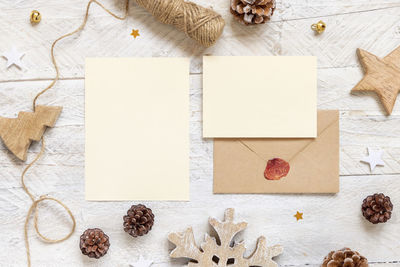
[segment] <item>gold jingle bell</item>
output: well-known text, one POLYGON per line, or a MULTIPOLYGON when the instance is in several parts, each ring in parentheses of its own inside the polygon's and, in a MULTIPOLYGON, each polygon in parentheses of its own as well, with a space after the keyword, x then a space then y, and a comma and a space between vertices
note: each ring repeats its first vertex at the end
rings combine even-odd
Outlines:
POLYGON ((39 23, 41 20, 41 15, 39 11, 35 10, 34 9, 31 13, 30 18, 31 23, 39 23))
POLYGON ((317 23, 312 24, 311 29, 319 34, 320 34, 325 31, 326 27, 325 21, 324 23, 322 20, 317 23))

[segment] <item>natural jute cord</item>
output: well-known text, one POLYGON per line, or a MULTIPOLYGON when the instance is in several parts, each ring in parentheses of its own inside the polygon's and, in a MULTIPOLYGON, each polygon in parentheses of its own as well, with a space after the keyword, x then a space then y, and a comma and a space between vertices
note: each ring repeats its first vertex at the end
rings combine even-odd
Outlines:
POLYGON ((190 2, 186 2, 182 0, 132 0, 147 10, 163 23, 173 25, 188 36, 198 42, 202 45, 208 47, 215 43, 222 33, 225 23, 221 15, 210 9, 202 7, 190 2))
MULTIPOLYGON (((221 34, 225 24, 221 16, 212 10, 204 8, 195 4, 181 0, 133 0, 140 6, 146 9, 163 23, 173 25, 190 37, 194 39, 204 46, 210 46, 215 43, 221 34)), ((41 149, 35 158, 24 170, 21 176, 22 187, 32 200, 32 204, 29 209, 26 218, 24 228, 24 234, 27 256, 27 262, 29 267, 31 266, 30 248, 28 234, 28 229, 30 218, 34 213, 34 227, 36 232, 45 242, 52 243, 56 243, 61 242, 69 238, 74 233, 76 226, 76 221, 70 209, 64 203, 57 199, 46 196, 42 196, 37 200, 25 184, 25 175, 29 169, 33 166, 44 153, 45 149, 45 140, 42 136, 41 143, 42 141, 41 149), (60 239, 51 239, 45 236, 39 231, 38 222, 38 207, 41 202, 46 200, 56 202, 65 209, 71 218, 73 224, 71 230, 67 235, 60 239)), ((129 0, 126 0, 125 11, 123 16, 116 15, 96 0, 90 0, 87 5, 86 12, 82 24, 75 30, 56 39, 51 46, 51 59, 56 72, 56 75, 52 82, 43 90, 36 95, 33 101, 33 110, 35 110, 37 101, 39 97, 54 86, 59 79, 59 69, 55 58, 54 49, 56 44, 61 40, 83 30, 87 22, 91 4, 95 3, 116 19, 123 20, 127 17, 129 9, 129 0)))
MULTIPOLYGON (((61 242, 69 238, 74 233, 76 226, 76 221, 71 211, 64 203, 57 199, 50 197, 46 196, 42 196, 37 200, 29 190, 25 183, 25 175, 30 168, 34 165, 43 154, 45 150, 45 141, 43 136, 42 138, 42 143, 40 151, 33 161, 25 168, 21 176, 21 180, 22 186, 25 191, 29 196, 33 202, 31 206, 28 211, 25 222, 24 229, 24 235, 26 248, 27 258, 27 263, 29 267, 31 266, 30 248, 29 244, 28 231, 29 221, 33 212, 34 214, 34 227, 36 232, 45 242, 52 243, 56 243, 61 242), (46 200, 53 201, 57 203, 63 207, 68 213, 71 218, 73 224, 71 230, 67 235, 60 239, 52 239, 48 238, 42 234, 39 230, 38 223, 38 207, 39 203, 46 200)), ((82 30, 85 26, 87 22, 89 14, 90 7, 92 3, 95 3, 104 9, 108 13, 114 17, 120 20, 124 20, 128 13, 129 4, 129 0, 126 1, 125 12, 124 16, 121 17, 113 13, 105 7, 100 3, 95 0, 90 0, 87 6, 85 15, 82 24, 75 30, 71 32, 60 37, 54 41, 51 47, 51 54, 52 62, 54 66, 56 72, 56 76, 50 84, 43 90, 36 95, 33 101, 33 111, 36 107, 36 102, 39 97, 44 93, 53 87, 59 79, 59 69, 55 58, 54 51, 55 46, 57 42, 82 30)))

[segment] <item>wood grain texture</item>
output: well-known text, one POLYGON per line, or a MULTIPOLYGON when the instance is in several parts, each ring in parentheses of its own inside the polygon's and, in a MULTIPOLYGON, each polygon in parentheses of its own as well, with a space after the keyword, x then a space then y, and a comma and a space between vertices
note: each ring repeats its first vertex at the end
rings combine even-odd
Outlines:
POLYGON ((246 247, 244 242, 238 243, 233 243, 234 237, 247 228, 247 222, 234 222, 234 209, 230 208, 225 211, 225 217, 223 221, 213 218, 209 218, 209 223, 213 228, 217 234, 215 237, 205 234, 205 239, 201 246, 197 245, 194 239, 193 229, 191 227, 182 232, 169 234, 168 239, 176 246, 170 254, 171 258, 184 258, 196 261, 197 263, 189 262, 187 266, 192 267, 200 266, 205 267, 211 267, 216 266, 215 263, 222 267, 226 267, 230 265, 245 267, 257 266, 264 267, 278 267, 277 263, 273 261, 273 258, 283 253, 283 247, 279 245, 268 247, 264 236, 258 238, 255 250, 248 257, 244 257, 246 247))
POLYGON ((397 96, 400 91, 400 47, 398 47, 388 55, 382 59, 362 49, 357 49, 357 53, 365 74, 364 78, 352 89, 352 92, 374 92, 378 95, 387 114, 390 115, 393 109, 397 96))
MULTIPOLYGON (((123 22, 115 21, 97 7, 93 8, 87 27, 82 33, 61 42, 55 51, 60 67, 62 80, 39 100, 39 104, 65 107, 56 126, 46 132, 47 146, 45 155, 28 174, 26 182, 37 196, 46 193, 64 201, 77 217, 77 230, 71 239, 57 245, 47 245, 40 241, 31 228, 30 235, 33 266, 51 267, 56 266, 127 266, 138 259, 140 254, 155 261, 154 267, 183 267, 188 261, 169 259, 169 252, 174 248, 167 240, 167 233, 181 231, 191 225, 197 242, 203 241, 203 233, 208 232, 207 220, 209 216, 220 218, 225 208, 235 207, 237 221, 245 219, 250 225, 237 239, 245 240, 249 251, 255 248, 257 238, 262 234, 268 237, 267 244, 282 244, 286 251, 276 259, 280 266, 318 266, 329 251, 347 246, 354 248, 369 259, 372 267, 389 267, 400 266, 400 216, 400 108, 399 99, 390 117, 385 116, 378 98, 373 95, 350 95, 350 90, 364 76, 354 50, 360 46, 376 55, 385 55, 397 47, 400 41, 400 4, 398 0, 323 0, 319 1, 279 0, 271 22, 259 27, 250 28, 240 25, 230 18, 228 0, 193 0, 198 4, 209 7, 222 14, 227 24, 221 38, 214 47, 205 49, 170 26, 161 24, 141 8, 131 4, 129 18, 123 22), (201 59, 203 54, 222 55, 318 55, 318 109, 340 109, 340 156, 341 192, 336 195, 321 196, 293 195, 212 195, 212 141, 201 139, 202 66, 201 59), (191 118, 190 122, 191 152, 191 202, 147 202, 156 215, 155 225, 150 234, 139 239, 133 239, 122 230, 122 214, 134 203, 122 202, 85 202, 84 196, 84 58, 88 56, 170 56, 191 56, 191 118), (365 221, 360 212, 361 203, 365 196, 379 191, 391 196, 394 204, 393 218, 386 225, 374 226, 365 221), (111 238, 110 252, 100 261, 88 259, 79 252, 79 235, 88 227, 101 227, 111 238), (371 175, 368 165, 359 162, 367 153, 367 145, 384 149, 385 167, 377 167, 371 175), (327 23, 327 31, 315 37, 309 26, 321 19, 327 23), (297 210, 304 213, 304 220, 297 222, 293 216, 297 210), (139 29, 141 36, 135 39, 130 36, 132 28, 139 29)), ((20 110, 30 110, 32 97, 49 84, 55 73, 51 65, 49 50, 53 40, 80 24, 87 1, 67 0, 61 4, 56 1, 38 0, 0 0, 0 7, 5 15, 0 18, 0 52, 6 51, 13 45, 26 53, 23 59, 24 67, 22 72, 15 68, 5 69, 6 61, 0 57, 0 117, 16 117, 20 110), (32 9, 37 9, 43 14, 42 22, 33 28, 28 18, 32 9)), ((23 236, 23 224, 30 200, 22 190, 19 179, 24 166, 0 143, 0 252, 1 266, 26 266, 23 236)), ((60 237, 69 230, 69 219, 63 210, 49 203, 43 203, 50 208, 49 213, 41 210, 40 225, 44 233, 60 237), (60 215, 57 222, 52 223, 54 215, 60 215)), ((123 0, 103 0, 104 5, 116 12, 123 12, 123 0)), ((33 143, 28 153, 29 161, 40 151, 40 144, 33 143)))
POLYGON ((47 127, 53 127, 55 124, 61 112, 62 107, 43 106, 39 104, 34 112, 20 112, 17 118, 8 118, 0 117, 0 137, 3 141, 6 147, 19 159, 25 161, 27 157, 27 152, 32 141, 39 141, 42 137, 47 127))

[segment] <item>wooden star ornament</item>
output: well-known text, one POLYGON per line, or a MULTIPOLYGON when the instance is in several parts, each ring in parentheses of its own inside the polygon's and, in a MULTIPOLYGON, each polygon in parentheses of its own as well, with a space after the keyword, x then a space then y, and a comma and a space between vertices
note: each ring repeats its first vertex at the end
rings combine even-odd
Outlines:
POLYGON ((361 91, 372 91, 377 93, 388 115, 391 114, 398 94, 400 91, 400 45, 388 55, 382 59, 362 49, 357 49, 357 53, 365 74, 364 78, 352 89, 352 92, 361 91))

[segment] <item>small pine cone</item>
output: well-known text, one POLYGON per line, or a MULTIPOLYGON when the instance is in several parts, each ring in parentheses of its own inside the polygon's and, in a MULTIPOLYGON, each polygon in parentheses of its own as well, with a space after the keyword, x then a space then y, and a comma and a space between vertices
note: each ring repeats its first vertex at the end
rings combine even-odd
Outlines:
POLYGON ((141 204, 137 205, 133 205, 127 212, 127 215, 123 216, 124 224, 123 222, 125 232, 129 234, 134 237, 142 236, 146 234, 151 230, 154 223, 154 215, 152 212, 152 210, 141 204))
POLYGON ((275 5, 275 0, 231 0, 231 6, 230 10, 236 20, 237 19, 240 23, 247 25, 261 24, 264 23, 270 19, 274 12, 276 4, 275 5))
POLYGON ((110 247, 109 238, 101 229, 95 228, 93 229, 87 229, 80 237, 80 248, 83 254, 86 255, 91 258, 95 258, 97 259, 105 255, 110 247))
POLYGON ((393 209, 393 205, 391 202, 390 197, 383 195, 385 194, 379 193, 381 194, 376 194, 368 196, 363 200, 362 209, 362 213, 365 218, 369 221, 374 224, 383 223, 387 222, 391 218, 391 214, 393 209))
POLYGON ((343 249, 336 251, 331 251, 325 258, 323 262, 322 267, 368 267, 368 263, 367 259, 359 254, 359 253, 348 248, 343 248, 343 249))

